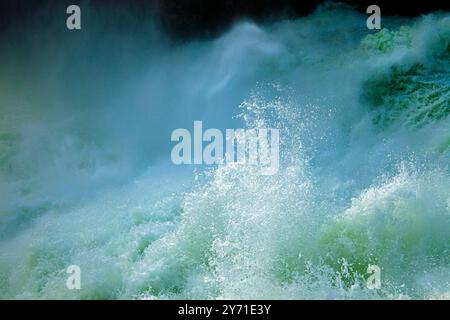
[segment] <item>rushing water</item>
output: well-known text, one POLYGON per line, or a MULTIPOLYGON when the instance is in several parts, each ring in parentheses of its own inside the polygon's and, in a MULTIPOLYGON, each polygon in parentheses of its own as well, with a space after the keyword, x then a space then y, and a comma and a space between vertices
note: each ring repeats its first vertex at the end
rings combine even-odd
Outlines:
POLYGON ((0 53, 0 298, 144 298, 148 299, 173 298, 296 298, 388 298, 450 299, 450 16, 443 12, 412 19, 383 17, 383 30, 370 32, 365 26, 367 16, 343 7, 323 8, 307 17, 261 25, 242 20, 216 39, 172 44, 149 23, 144 30, 134 30, 132 23, 113 33, 106 22, 90 23, 76 35, 37 29, 32 32, 5 32, 0 53), (177 128, 192 128, 194 120, 202 120, 205 126, 218 128, 265 127, 280 128, 281 162, 277 175, 263 176, 257 168, 244 166, 200 167, 178 167, 170 163, 170 133, 177 128), (81 290, 66 289, 66 267, 74 264, 81 267, 81 290), (370 263, 381 267, 381 290, 366 289, 367 268, 370 263))

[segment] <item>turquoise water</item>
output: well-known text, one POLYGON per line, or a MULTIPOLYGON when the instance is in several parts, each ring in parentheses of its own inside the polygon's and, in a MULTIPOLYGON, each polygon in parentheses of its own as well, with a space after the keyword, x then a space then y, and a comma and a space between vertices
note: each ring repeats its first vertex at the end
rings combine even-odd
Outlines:
POLYGON ((441 12, 413 19, 383 17, 382 31, 368 31, 365 26, 366 16, 345 8, 323 8, 307 17, 261 25, 242 20, 216 39, 172 45, 150 25, 141 33, 125 32, 98 36, 96 31, 55 43, 41 32, 1 52, 0 97, 0 298, 124 299, 450 299, 450 15, 441 12), (191 129, 194 120, 202 120, 207 127, 228 128, 280 128, 281 164, 277 175, 263 176, 257 168, 244 166, 200 167, 178 167, 170 164, 170 132, 179 127, 191 129), (75 264, 81 267, 81 290, 66 289, 66 267, 75 264), (381 289, 366 289, 368 264, 381 267, 381 289), (37 43, 48 45, 44 51, 37 43))

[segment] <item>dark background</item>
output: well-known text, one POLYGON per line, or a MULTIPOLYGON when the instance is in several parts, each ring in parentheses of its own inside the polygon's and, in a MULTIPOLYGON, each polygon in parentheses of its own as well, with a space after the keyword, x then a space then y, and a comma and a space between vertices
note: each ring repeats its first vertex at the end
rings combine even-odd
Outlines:
MULTIPOLYGON (((54 13, 65 12, 65 8, 71 4, 93 7, 97 10, 112 10, 135 15, 143 19, 154 18, 174 39, 185 39, 193 37, 210 37, 216 35, 234 20, 245 17, 249 17, 257 21, 277 19, 283 17, 295 17, 305 15, 309 13, 320 4, 326 2, 321 0, 146 0, 19 0, 0 0, 0 30, 23 23, 37 12, 54 13)), ((412 1, 378 0, 344 0, 327 2, 343 2, 353 6, 364 13, 368 5, 375 4, 380 6, 382 15, 395 15, 414 16, 441 9, 450 10, 450 0, 426 0, 412 1)))

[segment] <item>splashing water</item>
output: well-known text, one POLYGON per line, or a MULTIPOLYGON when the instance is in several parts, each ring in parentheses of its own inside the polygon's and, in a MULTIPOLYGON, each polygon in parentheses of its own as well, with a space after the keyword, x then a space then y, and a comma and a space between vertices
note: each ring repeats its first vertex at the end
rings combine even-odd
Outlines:
MULTIPOLYGON (((115 100, 91 99, 90 95, 70 100, 31 94, 29 100, 15 97, 30 84, 14 82, 20 88, 0 94, 3 112, 0 129, 0 219, 0 298, 114 299, 119 298, 156 299, 352 298, 361 299, 450 299, 450 16, 441 13, 407 21, 396 18, 383 18, 384 30, 367 35, 364 16, 343 7, 324 7, 308 17, 261 26, 248 22, 239 23, 218 39, 184 44, 175 51, 152 41, 149 59, 138 59, 132 50, 127 68, 147 70, 138 74, 120 70, 125 76, 98 89, 110 91, 115 100), (263 177, 258 168, 232 165, 206 168, 176 167, 166 162, 170 154, 170 130, 179 127, 191 128, 194 119, 201 119, 211 127, 280 128, 281 162, 278 174, 263 177), (66 290, 66 268, 73 263, 82 269, 82 290, 66 290), (380 290, 366 289, 367 268, 371 263, 382 268, 380 290)), ((120 48, 146 48, 138 39, 118 38, 120 48)), ((116 57, 97 68, 105 71, 120 60, 116 57)), ((59 76, 48 75, 44 82, 52 89, 59 76)), ((74 74, 83 80, 82 71, 61 70, 62 77, 74 74)), ((8 77, 7 70, 0 80, 6 89, 8 77)))

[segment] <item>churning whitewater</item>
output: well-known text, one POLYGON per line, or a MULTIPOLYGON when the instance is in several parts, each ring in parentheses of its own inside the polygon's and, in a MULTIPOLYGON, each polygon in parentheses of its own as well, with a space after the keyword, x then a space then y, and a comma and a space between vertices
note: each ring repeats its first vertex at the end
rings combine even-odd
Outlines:
POLYGON ((260 25, 242 20, 216 39, 188 42, 174 46, 149 23, 148 29, 134 35, 133 30, 99 37, 95 30, 106 30, 105 22, 79 38, 59 41, 60 49, 38 50, 32 41, 49 41, 38 29, 34 38, 19 35, 23 45, 2 50, 0 61, 6 61, 0 74, 0 238, 0 298, 139 299, 450 299, 450 15, 441 12, 412 19, 383 17, 383 29, 370 31, 365 26, 366 16, 343 6, 327 6, 306 17, 260 25), (208 128, 277 128, 280 134, 280 165, 276 175, 262 175, 255 166, 175 166, 170 162, 171 130, 189 127, 200 118, 208 128), (66 268, 75 264, 81 269, 81 290, 66 289, 66 268), (381 267, 381 289, 371 290, 366 287, 368 265, 381 267), (24 55, 32 53, 40 63, 24 62, 24 55), (107 59, 102 58, 110 46, 116 49, 107 59))

